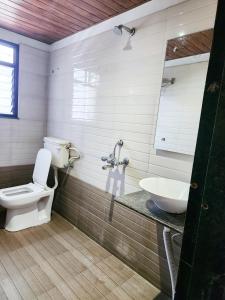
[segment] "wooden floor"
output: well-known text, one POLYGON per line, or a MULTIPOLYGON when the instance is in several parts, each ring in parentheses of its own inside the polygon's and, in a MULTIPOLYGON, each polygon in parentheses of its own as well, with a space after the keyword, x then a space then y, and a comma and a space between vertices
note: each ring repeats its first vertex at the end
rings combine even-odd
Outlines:
POLYGON ((125 300, 136 299, 140 300, 148 299, 163 300, 168 298, 162 295, 159 290, 152 285, 103 248, 58 215, 54 213, 50 223, 34 228, 12 233, 0 229, 0 299, 25 299, 29 300, 34 299, 94 299, 98 300, 103 299, 118 299, 125 300))

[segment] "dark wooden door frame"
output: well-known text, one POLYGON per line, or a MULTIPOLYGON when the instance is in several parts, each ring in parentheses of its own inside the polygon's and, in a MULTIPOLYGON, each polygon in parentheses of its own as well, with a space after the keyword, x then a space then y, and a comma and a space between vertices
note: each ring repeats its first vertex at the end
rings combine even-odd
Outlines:
POLYGON ((225 300, 225 71, 225 0, 218 0, 218 5, 214 31, 214 36, 207 75, 197 143, 192 175, 192 185, 190 193, 185 226, 177 284, 175 300, 225 300))

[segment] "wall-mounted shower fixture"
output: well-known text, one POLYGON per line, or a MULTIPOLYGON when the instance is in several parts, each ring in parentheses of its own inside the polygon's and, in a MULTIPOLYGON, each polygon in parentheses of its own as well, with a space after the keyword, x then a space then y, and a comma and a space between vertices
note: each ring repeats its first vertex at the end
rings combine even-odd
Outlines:
POLYGON ((121 165, 125 167, 129 164, 129 160, 128 158, 124 158, 121 162, 120 159, 120 151, 123 145, 123 140, 120 140, 115 144, 113 152, 108 156, 105 156, 101 157, 101 159, 103 162, 107 162, 108 163, 101 168, 104 170, 109 169, 113 169, 113 168, 118 166, 121 165), (118 152, 116 156, 116 153, 118 147, 118 152))
POLYGON ((121 36, 123 32, 123 29, 127 32, 129 33, 128 41, 127 42, 123 49, 124 50, 131 50, 132 48, 131 42, 131 38, 135 33, 135 28, 130 28, 124 25, 120 24, 121 25, 115 26, 114 25, 113 32, 116 34, 121 36))
POLYGON ((166 87, 170 85, 173 85, 175 82, 176 78, 163 78, 162 81, 162 85, 160 86, 165 87, 166 87))
POLYGON ((124 25, 121 24, 117 26, 114 26, 113 32, 118 35, 122 35, 123 29, 126 31, 131 35, 129 36, 133 36, 135 33, 135 28, 130 28, 124 25))

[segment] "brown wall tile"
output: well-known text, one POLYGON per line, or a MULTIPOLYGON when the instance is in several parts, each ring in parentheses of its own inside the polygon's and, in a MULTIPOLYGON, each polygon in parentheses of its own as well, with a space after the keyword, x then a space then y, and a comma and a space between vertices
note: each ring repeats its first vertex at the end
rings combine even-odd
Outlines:
MULTIPOLYGON (((169 273, 164 249, 162 232, 163 226, 113 201, 111 195, 78 179, 60 172, 60 181, 61 183, 54 200, 54 209, 74 224, 80 229, 131 267, 148 280, 168 294, 171 293, 169 273)), ((180 247, 176 247, 176 259, 179 260, 180 247)))

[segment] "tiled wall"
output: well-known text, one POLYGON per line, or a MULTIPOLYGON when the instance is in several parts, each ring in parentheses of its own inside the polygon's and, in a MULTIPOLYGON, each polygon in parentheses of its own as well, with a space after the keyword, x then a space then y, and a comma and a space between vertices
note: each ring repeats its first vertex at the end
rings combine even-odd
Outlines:
MULTIPOLYGON (((167 294, 171 293, 170 281, 168 267, 163 242, 163 226, 156 222, 119 204, 112 199, 111 195, 99 189, 81 181, 71 176, 67 176, 61 171, 59 179, 60 184, 54 202, 54 209, 76 226, 135 270, 167 294)), ((180 252, 180 246, 175 246, 175 254, 176 262, 179 258, 180 252)), ((180 240, 178 239, 178 245, 180 245, 180 240)))
POLYGON ((46 133, 47 107, 48 62, 49 56, 48 52, 34 48, 24 44, 20 44, 19 91, 19 119, 0 119, 0 167, 5 166, 13 166, 18 165, 33 164, 38 150, 43 145, 42 141, 43 137, 46 133))
POLYGON ((111 192, 116 190, 127 193, 139 189, 138 182, 141 178, 151 175, 161 176, 189 181, 192 167, 193 157, 160 151, 156 152, 153 147, 165 51, 167 39, 213 27, 217 0, 190 0, 166 10, 135 21, 129 26, 135 26, 138 32, 131 38, 132 50, 128 51, 122 51, 128 39, 125 33, 121 38, 109 31, 55 51, 51 55, 49 86, 48 135, 68 139, 80 149, 82 156, 70 174, 101 189, 111 192), (101 169, 102 163, 99 157, 111 153, 115 143, 121 137, 125 143, 121 156, 129 156, 130 163, 126 171, 126 176, 118 171, 109 173, 101 169))
MULTIPOLYGON (((124 261, 151 282, 167 293, 171 293, 169 275, 162 238, 162 226, 155 222, 114 202, 111 192, 115 194, 127 193, 140 189, 137 182, 142 178, 151 175, 161 176, 189 181, 194 157, 191 156, 160 151, 155 151, 153 147, 165 53, 167 39, 177 37, 181 32, 185 34, 206 29, 213 27, 216 7, 216 0, 191 0, 169 9, 141 19, 129 25, 136 27, 138 33, 131 39, 132 51, 122 51, 127 41, 127 36, 118 37, 109 31, 71 45, 53 52, 51 56, 49 86, 48 131, 48 135, 70 140, 81 151, 81 159, 75 163, 74 169, 70 171, 70 176, 61 175, 59 188, 54 201, 54 209, 68 219, 79 228, 124 261), (110 172, 102 170, 101 156, 111 153, 116 142, 122 138, 124 142, 124 147, 121 153, 121 158, 128 156, 131 162, 124 173, 120 168, 110 172)), ((179 259, 179 246, 177 256, 179 259)))

